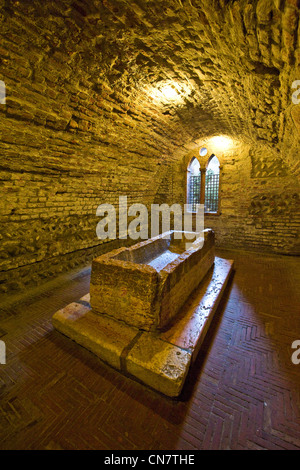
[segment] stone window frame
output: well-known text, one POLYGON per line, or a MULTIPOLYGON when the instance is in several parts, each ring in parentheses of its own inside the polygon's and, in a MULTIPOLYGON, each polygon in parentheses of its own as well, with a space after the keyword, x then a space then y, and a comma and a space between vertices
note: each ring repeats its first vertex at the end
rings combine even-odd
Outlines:
MULTIPOLYGON (((213 152, 208 158, 205 163, 205 165, 201 167, 201 163, 199 159, 195 156, 193 156, 189 159, 186 170, 185 193, 186 204, 190 203, 189 202, 189 195, 190 173, 190 168, 192 163, 195 159, 199 162, 201 175, 200 191, 200 204, 205 204, 205 190, 201 193, 201 189, 204 185, 204 189, 205 187, 205 174, 208 166, 212 158, 215 157, 218 159, 219 165, 219 176, 218 199, 218 210, 215 212, 204 212, 205 216, 211 217, 220 216, 221 214, 221 177, 222 171, 221 173, 222 168, 220 160, 213 152)), ((195 211, 188 211, 191 213, 195 214, 195 211)))

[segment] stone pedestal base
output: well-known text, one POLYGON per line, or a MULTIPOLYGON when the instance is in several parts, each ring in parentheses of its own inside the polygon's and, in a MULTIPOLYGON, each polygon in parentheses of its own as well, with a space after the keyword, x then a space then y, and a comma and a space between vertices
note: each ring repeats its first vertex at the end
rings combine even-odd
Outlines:
POLYGON ((127 325, 106 315, 100 315, 93 313, 89 303, 89 294, 55 313, 52 319, 53 324, 56 329, 96 355, 102 360, 121 372, 138 380, 158 391, 170 397, 179 397, 191 363, 196 358, 213 316, 221 299, 233 267, 233 261, 216 257, 214 265, 203 281, 183 307, 166 331, 148 332, 127 325))

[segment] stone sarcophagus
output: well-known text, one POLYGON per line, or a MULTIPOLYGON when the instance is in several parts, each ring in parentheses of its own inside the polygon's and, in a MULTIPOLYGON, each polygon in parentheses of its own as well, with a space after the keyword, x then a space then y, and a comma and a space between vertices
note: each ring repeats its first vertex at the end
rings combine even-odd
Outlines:
POLYGON ((192 244, 187 237, 186 232, 177 232, 171 231, 134 245, 129 248, 121 248, 93 259, 90 289, 90 302, 94 313, 105 314, 136 328, 148 331, 164 328, 172 320, 191 294, 195 290, 214 262, 214 232, 209 229, 203 231, 192 244))
POLYGON ((90 288, 90 293, 55 313, 52 319, 53 324, 56 329, 93 353, 116 369, 170 397, 179 397, 191 364, 196 358, 233 268, 233 261, 215 257, 214 252, 214 232, 207 228, 191 243, 186 232, 169 232, 126 248, 118 249, 98 257, 93 261, 90 288))

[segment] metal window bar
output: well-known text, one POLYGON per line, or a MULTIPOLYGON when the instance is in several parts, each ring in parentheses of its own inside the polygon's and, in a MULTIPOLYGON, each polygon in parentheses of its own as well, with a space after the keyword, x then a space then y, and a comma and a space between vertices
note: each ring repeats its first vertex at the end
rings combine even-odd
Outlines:
POLYGON ((190 206, 190 210, 194 212, 196 212, 196 204, 200 204, 200 185, 201 179, 200 175, 196 176, 192 176, 190 177, 189 198, 188 203, 190 206))
POLYGON ((218 210, 219 194, 219 174, 213 174, 212 172, 208 171, 206 175, 205 188, 205 212, 217 212, 218 210))

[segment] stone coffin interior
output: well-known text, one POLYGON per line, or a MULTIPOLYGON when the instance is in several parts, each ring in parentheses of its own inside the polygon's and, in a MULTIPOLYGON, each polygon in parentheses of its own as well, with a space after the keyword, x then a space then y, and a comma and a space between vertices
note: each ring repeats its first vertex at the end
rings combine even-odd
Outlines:
POLYGON ((176 238, 175 232, 171 231, 137 244, 129 248, 120 248, 93 260, 90 288, 91 306, 95 313, 106 314, 137 328, 149 331, 164 328, 174 317, 188 298, 191 293, 199 284, 214 262, 214 232, 208 228, 202 232, 193 243, 185 237, 187 232, 176 232, 177 236, 182 235, 181 239, 176 238))

